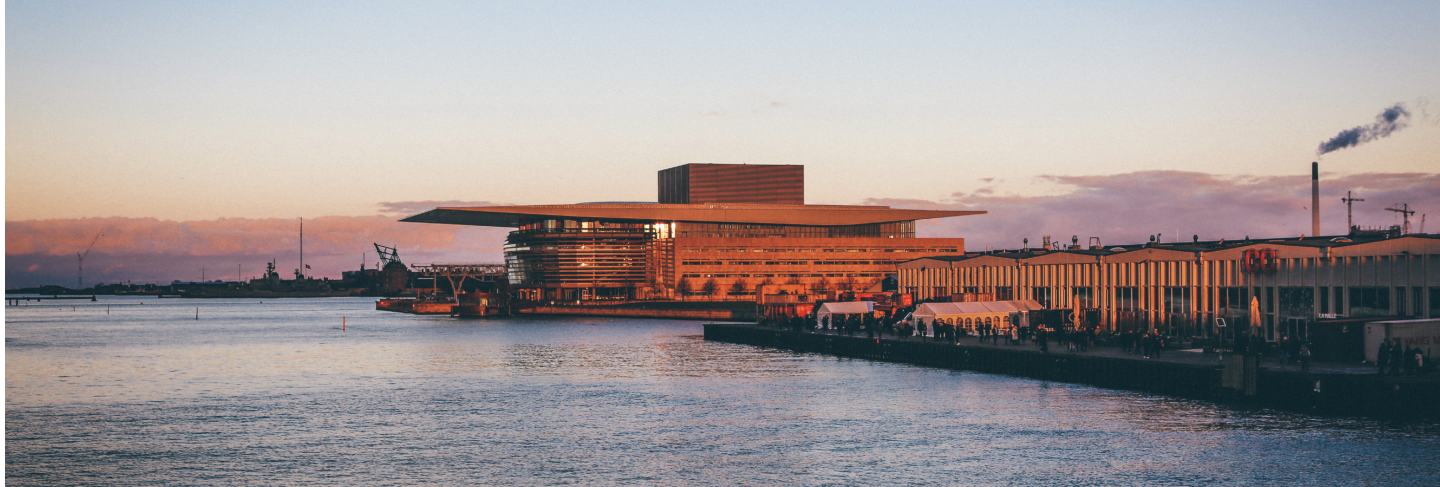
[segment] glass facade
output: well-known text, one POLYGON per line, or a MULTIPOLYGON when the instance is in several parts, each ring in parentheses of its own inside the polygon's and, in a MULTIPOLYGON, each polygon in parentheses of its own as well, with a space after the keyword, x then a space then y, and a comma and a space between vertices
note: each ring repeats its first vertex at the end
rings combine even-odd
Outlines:
POLYGON ((511 285, 538 289, 542 293, 530 298, 541 301, 561 301, 634 298, 634 289, 645 284, 649 275, 648 244, 660 230, 653 224, 556 219, 526 224, 509 234, 505 247, 505 257, 511 285))
POLYGON ((526 298, 541 301, 563 301, 605 299, 660 299, 703 296, 709 299, 753 299, 756 287, 764 283, 802 283, 820 291, 868 289, 894 273, 896 263, 921 255, 950 254, 964 252, 958 239, 914 239, 914 221, 858 225, 818 226, 730 223, 646 222, 555 218, 524 223, 509 235, 505 249, 510 284, 532 290, 526 298), (754 239, 753 243, 730 240, 735 238, 754 239))
POLYGON ((870 237, 897 238, 915 238, 914 221, 897 222, 857 225, 821 226, 755 224, 741 223, 699 223, 685 222, 676 224, 676 236, 683 237, 726 238, 759 238, 768 237, 813 238, 870 237))

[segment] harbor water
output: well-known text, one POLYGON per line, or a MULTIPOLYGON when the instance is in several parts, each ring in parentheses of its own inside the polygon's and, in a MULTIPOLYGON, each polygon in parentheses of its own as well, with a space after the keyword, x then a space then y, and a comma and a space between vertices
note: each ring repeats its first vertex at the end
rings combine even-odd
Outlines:
POLYGON ((99 484, 624 484, 829 484, 1192 485, 1212 483, 1281 485, 1440 484, 1440 424, 1390 422, 1241 409, 1172 397, 1002 376, 845 359, 702 341, 700 322, 607 318, 520 318, 469 321, 373 311, 372 299, 198 300, 102 297, 96 302, 48 302, 6 308, 6 475, 14 485, 99 484))

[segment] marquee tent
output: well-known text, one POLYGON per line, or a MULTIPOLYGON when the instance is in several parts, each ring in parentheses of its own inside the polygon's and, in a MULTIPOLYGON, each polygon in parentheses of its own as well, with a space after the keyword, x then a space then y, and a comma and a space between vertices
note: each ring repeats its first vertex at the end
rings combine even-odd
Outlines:
MULTIPOLYGON (((874 310, 874 301, 854 301, 852 302, 830 302, 822 304, 816 311, 816 322, 817 326, 823 322, 824 318, 833 315, 860 315, 872 313, 874 310)), ((832 322, 839 317, 831 317, 832 322)))
POLYGON ((984 323, 988 318, 992 325, 1002 328, 1008 328, 1012 314, 1044 309, 1036 300, 1012 300, 1008 301, 947 302, 939 303, 922 303, 910 316, 911 320, 923 320, 927 323, 934 323, 937 319, 960 325, 963 329, 973 330, 976 324, 984 323))

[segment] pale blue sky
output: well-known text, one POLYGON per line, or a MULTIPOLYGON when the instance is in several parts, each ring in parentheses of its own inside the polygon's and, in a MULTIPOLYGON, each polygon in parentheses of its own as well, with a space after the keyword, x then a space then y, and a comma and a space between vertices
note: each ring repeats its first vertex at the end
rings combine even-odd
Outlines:
POLYGON ((7 5, 7 219, 95 216, 149 216, 180 219, 374 213, 377 201, 472 200, 524 203, 654 199, 654 170, 685 162, 806 163, 811 202, 855 203, 869 197, 941 199, 995 176, 1005 191, 1034 194, 1034 176, 1107 174, 1146 169, 1181 169, 1233 174, 1306 173, 1317 144, 1342 129, 1367 123, 1387 105, 1404 101, 1416 115, 1413 126, 1385 140, 1327 155, 1324 169, 1336 173, 1434 171, 1440 166, 1440 2, 1056 2, 1052 3, 682 2, 124 2, 10 1, 7 5))

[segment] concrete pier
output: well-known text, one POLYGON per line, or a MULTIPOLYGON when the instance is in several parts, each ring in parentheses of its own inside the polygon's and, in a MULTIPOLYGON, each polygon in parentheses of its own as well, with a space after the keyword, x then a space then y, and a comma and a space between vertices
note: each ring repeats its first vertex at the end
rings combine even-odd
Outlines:
POLYGON ((1222 377, 1224 366, 1216 355, 1188 352, 1167 352, 1157 359, 1147 359, 1110 349, 1070 353, 1056 343, 1047 354, 1030 345, 979 344, 974 337, 962 338, 960 344, 916 338, 872 338, 824 333, 801 332, 746 324, 705 324, 704 335, 706 340, 762 346, 789 350, 941 368, 1003 374, 1039 379, 1149 392, 1220 402, 1245 407, 1269 407, 1322 414, 1401 418, 1440 418, 1440 378, 1433 376, 1386 377, 1374 374, 1373 368, 1319 365, 1304 373, 1296 368, 1267 364, 1256 368, 1252 376, 1253 395, 1242 388, 1225 387, 1222 377))

